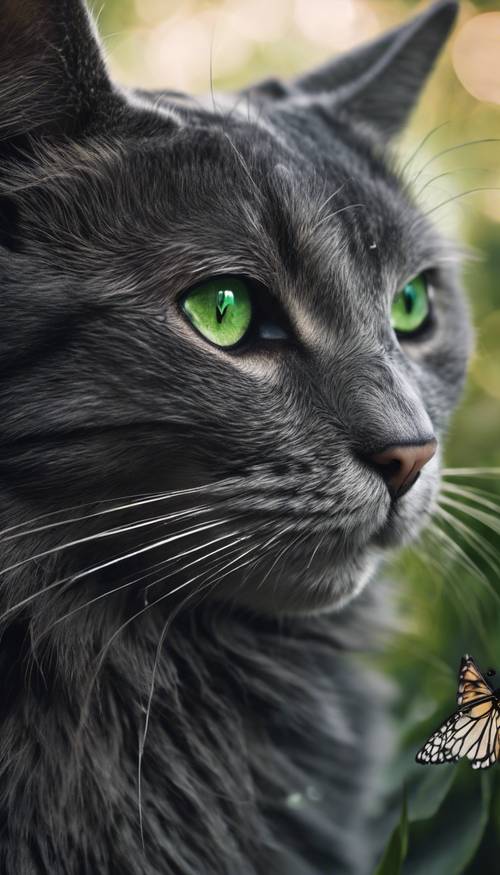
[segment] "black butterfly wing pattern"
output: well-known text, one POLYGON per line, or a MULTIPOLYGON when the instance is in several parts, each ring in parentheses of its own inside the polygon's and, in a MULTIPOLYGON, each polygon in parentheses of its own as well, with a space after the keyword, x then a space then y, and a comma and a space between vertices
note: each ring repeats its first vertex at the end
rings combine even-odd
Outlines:
POLYGON ((423 764, 436 764, 456 761, 464 756, 470 760, 474 769, 488 768, 500 758, 500 704, 497 696, 477 667, 471 657, 465 655, 460 666, 457 700, 461 707, 445 721, 430 737, 426 743, 416 755, 417 762, 423 764))

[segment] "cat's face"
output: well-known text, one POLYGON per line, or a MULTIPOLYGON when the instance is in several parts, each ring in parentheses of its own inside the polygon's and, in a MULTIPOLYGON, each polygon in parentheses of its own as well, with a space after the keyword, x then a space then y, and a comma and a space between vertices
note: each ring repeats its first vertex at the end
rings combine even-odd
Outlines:
MULTIPOLYGON (((175 572, 156 594, 178 586, 193 587, 267 611, 315 609, 342 605, 363 587, 384 550, 412 540, 428 519, 439 484, 439 452, 430 460, 411 489, 395 500, 369 457, 383 448, 439 440, 462 386, 469 343, 467 319, 450 252, 384 161, 383 135, 366 85, 349 100, 326 100, 322 88, 305 79, 288 90, 269 82, 238 103, 204 105, 175 97, 104 95, 94 128, 57 143, 46 136, 30 154, 11 149, 2 185, 6 217, 0 263, 2 278, 2 475, 17 519, 105 498, 176 491, 175 495, 127 512, 127 524, 157 516, 165 519, 98 546, 104 561, 134 548, 133 570, 146 573, 152 564, 150 545, 159 542, 153 562, 169 560, 175 572), (234 346, 223 347, 194 325, 185 306, 187 292, 218 276, 223 288, 243 288, 247 328, 234 346), (431 312, 421 330, 400 334, 391 326, 391 308, 398 293, 417 276, 428 290, 431 312), (195 569, 177 556, 183 546, 195 569)), ((453 18, 449 2, 421 25, 419 33, 442 26, 441 41, 453 18)), ((379 121, 390 130, 408 113, 413 93, 379 121)), ((337 74, 341 91, 348 75, 341 61, 337 74)), ((98 535, 101 517, 84 532, 98 535)), ((350 80, 356 81, 359 61, 353 60, 350 80)), ((439 45, 427 49, 429 67, 439 45)))

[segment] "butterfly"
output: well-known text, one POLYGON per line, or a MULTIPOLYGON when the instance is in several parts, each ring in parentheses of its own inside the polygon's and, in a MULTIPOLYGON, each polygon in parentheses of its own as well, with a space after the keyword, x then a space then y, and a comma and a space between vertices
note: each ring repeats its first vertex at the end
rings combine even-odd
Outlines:
MULTIPOLYGON (((465 655, 462 659, 459 672, 457 698, 458 710, 449 717, 430 737, 426 743, 416 755, 416 762, 423 764, 435 764, 457 760, 463 757, 470 759, 474 769, 488 768, 500 758, 500 688, 495 690, 479 670, 471 656, 465 655)), ((486 677, 492 677, 497 673, 491 669, 486 673, 486 677)))

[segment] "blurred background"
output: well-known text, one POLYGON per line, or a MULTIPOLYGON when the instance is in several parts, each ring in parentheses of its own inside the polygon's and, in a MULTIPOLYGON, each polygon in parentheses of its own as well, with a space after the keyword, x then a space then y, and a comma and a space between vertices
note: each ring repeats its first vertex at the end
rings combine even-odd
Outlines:
MULTIPOLYGON (((482 875, 500 871, 500 765, 483 774, 473 772, 468 762, 434 767, 416 766, 413 756, 432 730, 454 709, 457 671, 462 653, 471 653, 484 670, 493 665, 500 671, 500 2, 462 1, 459 23, 405 135, 397 145, 401 166, 405 164, 417 198, 445 234, 457 237, 468 246, 463 272, 477 331, 476 350, 463 403, 451 426, 446 453, 447 474, 435 520, 417 547, 399 557, 390 571, 401 616, 401 630, 390 635, 376 661, 394 687, 392 762, 380 779, 383 795, 375 817, 381 816, 389 848, 376 873, 415 875, 482 875), (407 841, 404 820, 391 832, 404 798, 408 799, 410 827, 407 841)), ((212 76, 214 89, 234 89, 269 75, 293 75, 388 29, 427 5, 406 0, 95 0, 93 7, 115 79, 125 84, 208 93, 212 76)))

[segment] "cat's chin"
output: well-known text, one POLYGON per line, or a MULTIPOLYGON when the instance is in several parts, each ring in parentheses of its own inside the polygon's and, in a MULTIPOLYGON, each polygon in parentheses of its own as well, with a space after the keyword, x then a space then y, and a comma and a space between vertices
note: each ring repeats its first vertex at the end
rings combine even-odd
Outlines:
POLYGON ((300 540, 297 546, 285 548, 280 555, 283 561, 277 561, 268 568, 263 563, 241 575, 228 576, 214 594, 260 613, 273 614, 313 613, 339 610, 360 594, 372 577, 385 556, 415 540, 429 520, 434 507, 439 486, 439 478, 435 469, 431 476, 423 477, 413 491, 379 515, 378 524, 370 533, 365 532, 365 541, 358 535, 348 548, 345 543, 320 541, 319 546, 316 537, 300 540))
POLYGON ((342 560, 328 567, 305 574, 304 569, 285 568, 275 579, 259 582, 258 578, 228 582, 215 595, 259 613, 268 614, 288 614, 315 613, 340 610, 353 599, 360 594, 375 572, 380 560, 380 552, 368 550, 353 558, 342 560))

